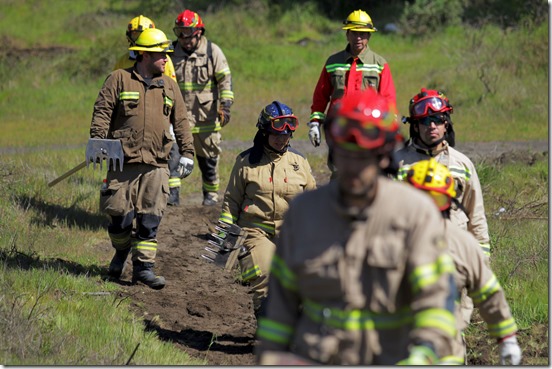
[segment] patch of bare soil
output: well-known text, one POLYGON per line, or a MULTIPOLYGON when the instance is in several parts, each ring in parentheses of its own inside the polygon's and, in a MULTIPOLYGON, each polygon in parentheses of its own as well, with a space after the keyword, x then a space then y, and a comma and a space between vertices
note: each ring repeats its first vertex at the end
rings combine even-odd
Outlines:
MULTIPOLYGON (((155 331, 161 339, 173 343, 194 358, 205 360, 208 365, 254 365, 254 351, 256 323, 248 288, 236 282, 237 272, 229 273, 201 258, 203 248, 207 245, 208 223, 217 222, 221 206, 205 207, 200 204, 201 196, 198 192, 189 198, 181 199, 180 207, 168 207, 158 233, 159 249, 156 266, 156 273, 167 278, 167 286, 162 290, 156 291, 140 284, 133 286, 129 285, 131 268, 127 268, 123 277, 123 295, 132 299, 136 316, 143 316, 147 330, 155 331)), ((458 148, 475 161, 488 160, 495 162, 521 161, 530 165, 539 155, 548 155, 548 141, 527 144, 505 143, 459 144, 458 148)), ((486 347, 471 364, 490 365, 497 362, 497 345, 486 336, 469 338, 469 348, 486 347)), ((308 141, 295 141, 293 146, 308 155, 326 155, 325 147, 313 148, 308 141)), ((524 358, 548 356, 548 345, 524 348, 524 358)), ((313 173, 319 184, 327 182, 329 172, 313 173)), ((225 143, 226 147, 248 147, 249 143, 233 141, 225 143)), ((543 335, 543 342, 548 342, 547 327, 543 327, 538 333, 543 335)), ((531 337, 532 332, 521 332, 521 336, 531 337)), ((108 256, 112 252, 105 250, 108 256)))

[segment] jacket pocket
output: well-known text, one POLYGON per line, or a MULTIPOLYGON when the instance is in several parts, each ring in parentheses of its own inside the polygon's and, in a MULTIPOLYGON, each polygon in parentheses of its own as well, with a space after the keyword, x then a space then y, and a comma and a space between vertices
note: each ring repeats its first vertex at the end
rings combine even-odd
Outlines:
POLYGON ((195 76, 196 76, 198 85, 199 84, 204 85, 208 83, 211 77, 212 73, 209 72, 208 58, 206 57, 201 57, 196 59, 194 68, 193 68, 195 76))
POLYGON ((139 100, 140 95, 139 92, 127 91, 122 91, 119 96, 121 107, 120 111, 123 116, 127 117, 134 116, 138 114, 138 109, 140 98, 139 100))
POLYGON ((116 181, 110 181, 108 188, 100 191, 100 210, 105 213, 112 216, 120 216, 124 215, 128 207, 129 201, 127 194, 126 188, 122 182, 116 181))
POLYGON ((172 136, 169 131, 163 131, 162 142, 162 147, 158 152, 158 159, 160 159, 164 161, 168 161, 172 147, 175 142, 172 137, 172 136))
MULTIPOLYGON (((401 285, 404 281, 405 262, 404 243, 405 232, 397 232, 396 230, 383 235, 377 235, 372 237, 369 243, 366 258, 367 269, 365 278, 361 278, 367 282, 366 291, 367 302, 370 310, 376 312, 385 312, 394 311, 396 307, 395 303, 401 285)), ((407 296, 402 296, 398 298, 407 298, 407 296)))

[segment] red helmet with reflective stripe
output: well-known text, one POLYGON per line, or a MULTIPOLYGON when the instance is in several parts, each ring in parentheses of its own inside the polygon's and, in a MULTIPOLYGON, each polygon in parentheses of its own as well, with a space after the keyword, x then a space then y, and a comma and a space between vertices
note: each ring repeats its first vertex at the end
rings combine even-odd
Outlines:
POLYGON ((205 29, 205 26, 199 14, 188 9, 186 9, 178 15, 175 21, 175 26, 180 27, 184 27, 201 28, 205 29))
POLYGON ((450 104, 448 98, 441 91, 435 90, 429 90, 425 88, 422 88, 420 93, 414 96, 410 101, 409 107, 410 119, 417 120, 432 115, 449 112, 449 114, 453 112, 453 108, 450 104))
POLYGON ((373 89, 369 88, 363 91, 349 94, 335 104, 333 111, 330 115, 330 120, 328 131, 331 144, 338 145, 349 150, 378 150, 387 153, 393 149, 396 143, 404 140, 399 130, 398 116, 395 107, 388 100, 373 89))

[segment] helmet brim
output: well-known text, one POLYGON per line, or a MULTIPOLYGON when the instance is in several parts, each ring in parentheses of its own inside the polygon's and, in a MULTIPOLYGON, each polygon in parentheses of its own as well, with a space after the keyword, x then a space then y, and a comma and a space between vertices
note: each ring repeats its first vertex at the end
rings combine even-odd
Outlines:
POLYGON ((377 30, 375 27, 371 28, 351 25, 347 25, 342 27, 343 30, 349 30, 355 32, 376 32, 377 30))

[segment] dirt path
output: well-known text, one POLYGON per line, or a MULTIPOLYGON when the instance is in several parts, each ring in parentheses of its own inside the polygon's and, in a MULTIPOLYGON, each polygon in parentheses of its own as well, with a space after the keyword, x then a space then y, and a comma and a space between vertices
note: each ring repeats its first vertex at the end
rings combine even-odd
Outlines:
MULTIPOLYGON (((247 288, 235 282, 237 271, 232 275, 199 257, 206 245, 207 223, 217 221, 221 206, 202 207, 199 194, 182 200, 179 207, 168 207, 158 234, 160 249, 158 256, 156 271, 167 279, 167 285, 162 291, 154 291, 142 285, 125 285, 123 294, 131 298, 137 316, 144 316, 146 329, 156 331, 161 339, 172 342, 194 358, 205 360, 210 365, 254 365, 254 350, 256 322, 247 288)), ((545 155, 548 151, 548 141, 528 143, 459 144, 458 148, 474 160, 496 160, 500 161, 519 160, 531 163, 537 155, 545 155)), ((307 155, 325 155, 324 148, 313 148, 308 141, 297 141, 293 144, 307 155)), ((244 142, 225 142, 225 147, 242 147, 244 142)), ((318 182, 323 183, 327 179, 320 173, 314 173, 318 182)), ((130 281, 130 272, 125 272, 123 280, 130 281)))

